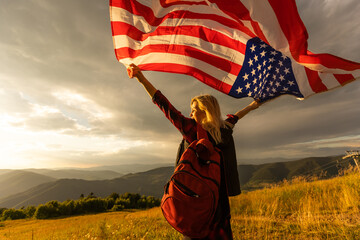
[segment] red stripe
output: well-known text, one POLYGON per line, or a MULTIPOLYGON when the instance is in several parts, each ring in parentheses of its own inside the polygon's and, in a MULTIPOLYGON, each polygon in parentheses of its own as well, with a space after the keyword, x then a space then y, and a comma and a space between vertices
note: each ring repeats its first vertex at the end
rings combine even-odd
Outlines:
POLYGON ((259 25, 258 22, 254 21, 250 16, 250 13, 248 9, 238 0, 208 0, 213 3, 214 3, 225 13, 230 16, 234 19, 240 24, 243 24, 242 20, 250 21, 253 28, 256 36, 257 36, 265 42, 268 43, 268 42, 259 25))
POLYGON ((146 34, 142 32, 135 27, 126 23, 120 22, 112 22, 113 35, 126 35, 133 39, 138 41, 142 41, 146 40, 149 36, 166 35, 174 35, 172 34, 180 35, 196 37, 208 42, 216 44, 233 49, 245 55, 246 45, 239 41, 233 39, 221 33, 205 28, 201 26, 193 26, 171 27, 164 27, 160 26, 153 32, 149 34, 146 34))
POLYGON ((353 71, 359 69, 360 69, 360 64, 355 62, 340 58, 330 54, 315 54, 309 51, 308 50, 308 55, 304 55, 299 57, 299 62, 303 63, 316 64, 320 64, 328 68, 339 69, 345 70, 348 71, 353 71))
POLYGON ((160 3, 163 8, 169 7, 175 5, 206 5, 208 4, 204 1, 200 2, 181 1, 179 0, 160 0, 160 3))
POLYGON ((222 82, 210 75, 194 67, 189 66, 185 65, 170 63, 163 64, 161 63, 153 63, 149 64, 139 64, 138 66, 143 70, 158 71, 184 74, 195 77, 195 78, 211 87, 216 89, 226 94, 230 92, 232 86, 223 82, 222 82))
POLYGON ((322 81, 319 76, 318 72, 316 71, 311 70, 305 67, 304 66, 307 75, 308 81, 312 89, 315 93, 323 92, 328 90, 326 86, 322 83, 322 81))
POLYGON ((295 1, 293 0, 280 1, 278 0, 268 0, 274 11, 276 15, 281 28, 288 41, 290 51, 295 60, 299 61, 299 55, 306 55, 307 49, 308 48, 307 44, 308 34, 306 28, 301 19, 298 13, 295 1))
POLYGON ((195 13, 183 10, 175 11, 170 12, 161 18, 157 18, 154 14, 151 8, 150 8, 135 1, 110 0, 110 6, 122 8, 126 10, 135 15, 143 16, 146 21, 147 21, 149 25, 153 26, 157 26, 161 24, 165 20, 168 18, 179 19, 206 19, 210 20, 215 21, 230 28, 236 29, 246 34, 252 38, 256 36, 252 32, 241 23, 237 22, 221 16, 213 14, 209 14, 195 13))
POLYGON ((353 75, 349 74, 334 74, 334 76, 341 85, 344 85, 353 81, 354 79, 355 81, 355 77, 353 75))
POLYGON ((241 65, 239 65, 224 59, 216 56, 197 49, 189 46, 177 45, 165 45, 167 44, 162 45, 158 44, 159 45, 149 45, 145 46, 141 49, 137 50, 134 50, 126 47, 117 49, 115 51, 118 60, 125 58, 134 58, 156 52, 157 53, 166 53, 177 54, 191 57, 200 60, 216 67, 226 72, 228 72, 237 76, 241 69, 241 65))

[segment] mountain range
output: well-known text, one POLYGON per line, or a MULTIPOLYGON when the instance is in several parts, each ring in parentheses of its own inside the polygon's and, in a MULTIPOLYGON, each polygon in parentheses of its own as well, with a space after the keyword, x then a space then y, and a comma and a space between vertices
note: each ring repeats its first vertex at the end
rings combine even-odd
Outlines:
MULTIPOLYGON (((134 173, 123 175, 114 171, 105 170, 43 170, 0 170, 0 207, 11 208, 19 208, 25 206, 42 204, 52 200, 64 201, 68 199, 78 199, 82 193, 86 196, 91 193, 99 197, 104 197, 109 195, 114 192, 122 194, 126 192, 137 193, 144 195, 149 195, 161 198, 163 191, 163 187, 173 173, 174 167, 169 165, 168 167, 160 167, 142 172, 134 173), (81 179, 80 176, 81 176, 87 179, 81 179)), ((318 175, 322 174, 322 177, 328 178, 338 175, 340 168, 345 168, 349 165, 349 161, 342 160, 342 156, 333 156, 329 157, 313 157, 294 161, 270 163, 258 165, 238 165, 239 177, 243 192, 261 188, 268 184, 272 184, 286 179, 289 180, 296 176, 305 175, 318 175)))

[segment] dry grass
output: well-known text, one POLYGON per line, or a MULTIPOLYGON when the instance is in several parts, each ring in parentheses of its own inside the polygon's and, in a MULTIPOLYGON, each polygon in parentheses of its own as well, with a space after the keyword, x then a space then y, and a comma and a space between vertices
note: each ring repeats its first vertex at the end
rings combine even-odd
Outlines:
MULTIPOLYGON (((235 239, 355 239, 360 239, 360 175, 356 173, 351 173, 344 176, 328 180, 319 180, 311 183, 305 178, 300 178, 261 190, 246 193, 231 199, 232 219, 232 226, 235 239)), ((132 211, 114 212, 65 218, 52 220, 20 220, 0 222, 0 240, 14 239, 25 240, 29 239, 68 240, 94 239, 99 240, 112 239, 116 240, 127 239, 181 239, 181 235, 171 228, 162 215, 160 208, 155 208, 145 211, 132 211)))

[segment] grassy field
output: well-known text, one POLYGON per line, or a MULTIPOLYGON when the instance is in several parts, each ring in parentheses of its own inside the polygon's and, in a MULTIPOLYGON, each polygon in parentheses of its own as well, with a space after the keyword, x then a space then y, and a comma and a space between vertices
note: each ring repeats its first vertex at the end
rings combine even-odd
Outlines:
MULTIPOLYGON (((304 178, 300 178, 261 190, 245 193, 239 196, 231 198, 232 226, 235 239, 350 239, 360 239, 360 173, 350 173, 346 175, 328 180, 308 181, 304 178)), ((111 239, 115 240, 128 239, 157 239, 162 240, 181 239, 180 235, 170 227, 162 215, 160 208, 155 208, 145 211, 131 211, 113 212, 49 220, 17 220, 0 222, 0 240, 17 239, 22 240, 33 239, 70 240, 87 239, 100 240, 111 239)))

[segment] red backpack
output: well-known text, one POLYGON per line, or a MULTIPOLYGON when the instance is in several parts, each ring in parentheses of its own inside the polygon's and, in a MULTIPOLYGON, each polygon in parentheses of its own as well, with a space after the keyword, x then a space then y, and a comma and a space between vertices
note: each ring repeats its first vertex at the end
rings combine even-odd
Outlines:
POLYGON ((174 172, 169 181, 165 186, 165 191, 161 203, 161 208, 164 216, 171 226, 184 235, 193 238, 202 238, 207 236, 210 232, 219 198, 219 192, 221 176, 221 167, 220 169, 221 154, 220 150, 214 146, 209 140, 207 136, 207 132, 198 124, 197 129, 197 140, 193 141, 184 152, 174 172))

